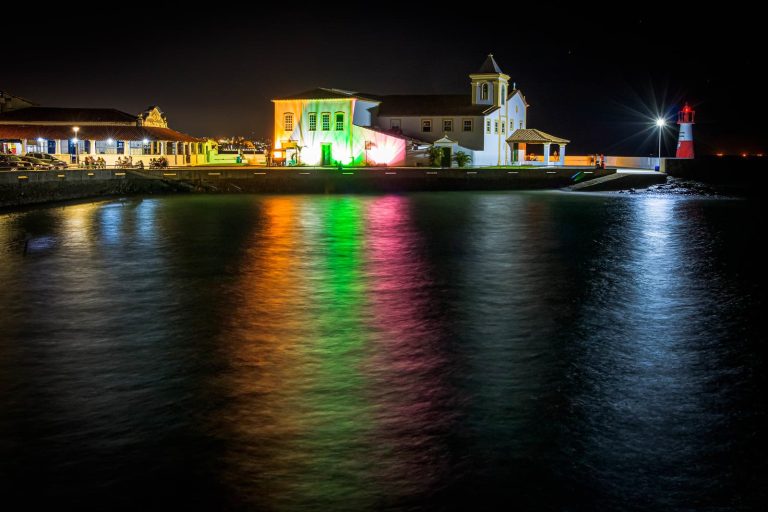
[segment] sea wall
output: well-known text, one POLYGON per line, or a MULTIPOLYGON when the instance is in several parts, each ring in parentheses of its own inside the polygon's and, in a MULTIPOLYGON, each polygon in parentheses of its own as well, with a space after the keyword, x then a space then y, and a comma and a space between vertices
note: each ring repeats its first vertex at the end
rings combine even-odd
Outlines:
POLYGON ((756 157, 725 156, 721 157, 709 156, 692 159, 664 159, 663 169, 667 174, 676 178, 701 182, 712 186, 724 193, 744 195, 763 194, 768 183, 768 159, 756 157))
POLYGON ((142 194, 159 194, 171 192, 179 188, 160 180, 130 179, 127 174, 114 171, 81 171, 39 171, 22 173, 16 172, 0 172, 0 208, 12 208, 29 205, 106 196, 142 194))
POLYGON ((127 171, 123 170, 78 170, 56 171, 0 172, 0 207, 10 208, 33 204, 104 196, 182 192, 217 193, 358 193, 458 190, 524 190, 564 188, 578 181, 588 180, 613 174, 616 170, 587 168, 477 169, 389 168, 359 168, 339 169, 295 167, 287 168, 221 168, 204 167, 158 170, 127 171))
POLYGON ((613 169, 575 168, 470 168, 466 169, 406 168, 379 167, 373 168, 352 168, 340 169, 291 167, 272 169, 211 169, 205 168, 143 171, 143 175, 189 183, 202 190, 225 192, 294 193, 364 193, 450 190, 494 190, 555 189, 567 187, 575 182, 577 173, 579 179, 586 180, 614 173, 613 169))

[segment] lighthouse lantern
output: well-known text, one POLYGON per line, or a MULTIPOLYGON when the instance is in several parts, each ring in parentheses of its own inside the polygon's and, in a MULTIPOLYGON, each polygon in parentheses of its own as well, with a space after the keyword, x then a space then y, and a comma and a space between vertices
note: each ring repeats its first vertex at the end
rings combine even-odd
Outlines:
POLYGON ((693 138, 692 127, 694 123, 695 111, 686 103, 682 110, 678 114, 678 118, 677 123, 680 127, 676 154, 676 158, 690 159, 694 157, 693 138))

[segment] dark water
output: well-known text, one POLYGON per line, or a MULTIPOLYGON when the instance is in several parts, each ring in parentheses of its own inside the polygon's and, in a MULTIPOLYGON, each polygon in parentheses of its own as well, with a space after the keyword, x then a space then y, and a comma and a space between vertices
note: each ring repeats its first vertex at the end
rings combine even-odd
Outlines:
POLYGON ((764 510, 768 483, 767 357, 764 228, 760 205, 747 201, 665 196, 582 195, 558 193, 435 193, 403 196, 191 196, 87 204, 0 215, 0 507, 14 511, 47 504, 51 509, 368 510, 764 510))

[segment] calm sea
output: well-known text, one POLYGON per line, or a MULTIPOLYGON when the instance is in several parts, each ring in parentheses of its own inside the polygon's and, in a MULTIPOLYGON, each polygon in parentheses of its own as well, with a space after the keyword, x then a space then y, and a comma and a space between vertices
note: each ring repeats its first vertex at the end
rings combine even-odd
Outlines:
POLYGON ((69 205, 0 215, 0 507, 6 510, 54 509, 335 511, 340 510, 764 510, 768 502, 768 340, 764 206, 751 201, 668 195, 583 195, 554 192, 507 192, 350 196, 176 196, 69 205))

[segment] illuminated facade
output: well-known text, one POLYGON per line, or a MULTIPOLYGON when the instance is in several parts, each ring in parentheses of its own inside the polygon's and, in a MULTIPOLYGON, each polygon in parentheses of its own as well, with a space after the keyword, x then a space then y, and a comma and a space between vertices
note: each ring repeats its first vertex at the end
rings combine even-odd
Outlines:
POLYGON ((489 55, 478 71, 469 75, 471 89, 469 94, 437 95, 373 95, 335 89, 317 89, 275 100, 275 139, 276 156, 291 162, 313 165, 333 165, 338 161, 345 165, 402 165, 406 163, 406 141, 418 141, 436 145, 452 155, 461 151, 471 156, 473 166, 511 165, 525 160, 525 145, 517 145, 513 151, 506 139, 517 130, 526 128, 528 104, 521 92, 509 83, 510 77, 501 71, 493 56, 489 55))
POLYGON ((185 134, 169 128, 166 117, 158 107, 152 106, 137 116, 114 109, 92 108, 64 108, 29 106, 22 105, 21 108, 8 109, 0 114, 0 142, 3 152, 19 154, 34 153, 46 153, 72 164, 82 163, 86 157, 101 158, 110 166, 115 165, 118 159, 130 158, 133 164, 142 163, 148 167, 152 159, 164 157, 170 166, 187 166, 207 163, 215 152, 210 141, 185 134))
POLYGON ((377 129, 371 122, 371 110, 380 103, 377 99, 348 91, 320 88, 295 95, 273 100, 275 106, 274 137, 275 144, 273 152, 274 159, 278 164, 282 161, 291 164, 322 165, 385 165, 392 166, 405 164, 406 139, 402 136, 377 129))

